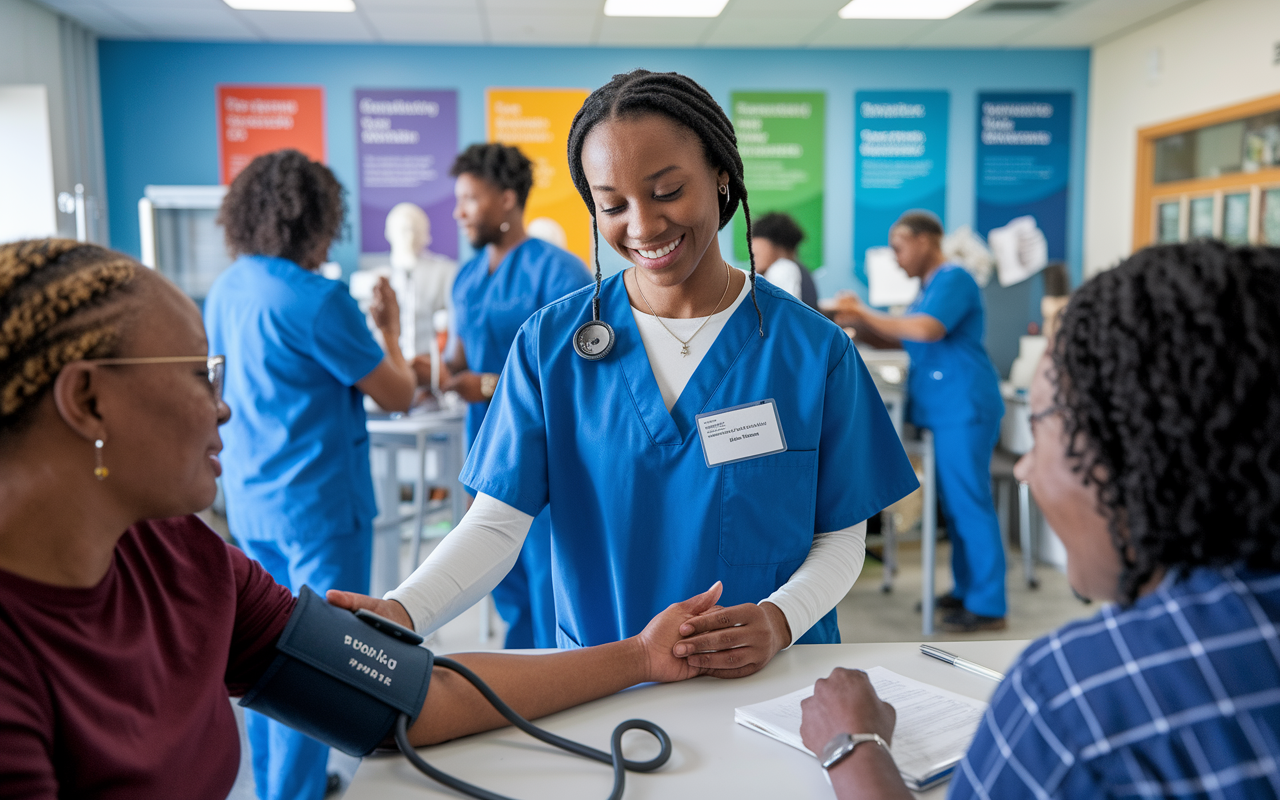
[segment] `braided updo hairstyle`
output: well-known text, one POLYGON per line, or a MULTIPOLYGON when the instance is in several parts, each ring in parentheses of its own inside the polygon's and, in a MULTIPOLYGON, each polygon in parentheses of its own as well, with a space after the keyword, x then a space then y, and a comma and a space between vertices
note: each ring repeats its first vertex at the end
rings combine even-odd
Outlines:
POLYGON ((119 340, 124 306, 113 302, 126 290, 142 267, 130 258, 104 248, 67 239, 25 240, 0 246, 0 438, 20 430, 31 419, 32 412, 65 365, 79 359, 111 357, 119 340))
POLYGON ((298 150, 286 149, 259 155, 236 176, 224 198, 217 219, 224 228, 227 246, 235 255, 261 255, 279 257, 301 265, 314 254, 322 243, 336 239, 342 234, 346 212, 345 191, 327 166, 311 160, 298 150))
MULTIPOLYGON (((598 242, 596 209, 582 165, 582 151, 586 137, 598 123, 609 120, 633 118, 651 114, 665 116, 694 133, 700 141, 708 164, 714 169, 729 174, 728 197, 720 204, 719 229, 729 223, 741 202, 746 222, 747 246, 750 264, 751 297, 758 316, 760 335, 764 335, 762 317, 755 293, 756 274, 753 250, 751 246, 752 229, 742 160, 738 151, 735 130, 723 109, 703 87, 688 77, 675 73, 658 73, 637 69, 628 73, 615 75, 610 82, 592 93, 575 116, 568 139, 568 159, 571 178, 591 213, 594 239, 598 242)), ((595 260, 596 298, 600 292, 601 272, 597 244, 595 260)))
POLYGON ((1120 597, 1128 605, 1160 569, 1243 562, 1253 568, 1280 569, 1280 248, 1231 248, 1215 241, 1147 248, 1081 287, 1065 310, 1052 350, 1057 406, 1061 409, 1072 467, 1098 489, 1101 508, 1122 561, 1120 597))

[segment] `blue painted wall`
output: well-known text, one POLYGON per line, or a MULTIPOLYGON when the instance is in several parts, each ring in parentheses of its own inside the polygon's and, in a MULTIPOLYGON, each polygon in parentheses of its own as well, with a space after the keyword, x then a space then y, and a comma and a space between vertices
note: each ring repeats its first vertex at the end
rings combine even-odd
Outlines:
MULTIPOLYGON (((491 86, 596 87, 615 73, 637 67, 684 72, 702 83, 724 105, 733 89, 819 90, 828 93, 825 266, 817 276, 824 296, 853 285, 852 262, 854 92, 867 89, 939 89, 951 92, 946 215, 947 228, 974 223, 974 161, 978 91, 1058 90, 1074 92, 1067 259, 1075 284, 1081 274, 1086 119, 1089 64, 1088 50, 779 50, 532 48, 374 45, 313 45, 103 41, 99 45, 103 119, 112 246, 135 255, 140 252, 136 205, 146 184, 214 184, 218 181, 215 87, 217 83, 292 83, 324 86, 329 164, 345 186, 356 186, 354 89, 390 87, 454 88, 459 91, 460 143, 484 139, 484 90, 491 86)), ((1003 373, 1013 356, 1005 352, 1011 335, 1038 317, 1038 290, 1030 286, 1010 296, 988 294, 992 356, 1003 373)), ((355 235, 335 245, 331 255, 349 271, 357 264, 355 235)), ((358 204, 352 197, 352 231, 359 231, 358 204)), ((613 256, 606 266, 617 268, 619 260, 613 256)))

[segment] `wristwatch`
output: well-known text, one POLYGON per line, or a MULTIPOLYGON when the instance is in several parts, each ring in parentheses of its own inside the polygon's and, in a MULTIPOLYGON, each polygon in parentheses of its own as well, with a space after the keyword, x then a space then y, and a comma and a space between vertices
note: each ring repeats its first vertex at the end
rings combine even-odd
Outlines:
POLYGON ((492 373, 482 373, 480 377, 480 393, 486 399, 491 399, 494 394, 498 380, 499 375, 492 373))
POLYGON ((822 768, 829 770, 853 752, 858 745, 867 742, 873 742, 888 750, 889 746, 882 737, 874 733, 851 734, 841 733, 834 736, 823 749, 821 759, 822 768))

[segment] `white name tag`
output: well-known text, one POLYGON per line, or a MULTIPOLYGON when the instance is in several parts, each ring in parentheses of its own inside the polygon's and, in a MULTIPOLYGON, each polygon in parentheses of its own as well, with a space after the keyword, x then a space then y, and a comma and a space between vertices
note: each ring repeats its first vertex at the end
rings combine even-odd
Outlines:
POLYGON ((768 399, 744 405, 699 415, 696 419, 706 462, 708 467, 750 459, 785 451, 787 449, 774 400, 768 399))

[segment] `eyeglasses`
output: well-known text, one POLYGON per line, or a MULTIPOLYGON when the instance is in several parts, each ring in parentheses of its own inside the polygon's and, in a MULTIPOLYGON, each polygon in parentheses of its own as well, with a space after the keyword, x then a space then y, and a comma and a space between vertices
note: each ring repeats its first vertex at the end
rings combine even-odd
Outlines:
POLYGON ((1054 404, 1038 412, 1033 413, 1029 415, 1028 420, 1029 424, 1032 425, 1049 416, 1059 413, 1064 410, 1063 406, 1054 404))
POLYGON ((205 362, 207 366, 207 377, 216 402, 221 402, 223 390, 225 365, 225 356, 221 355, 213 356, 187 356, 153 357, 86 359, 86 362, 110 366, 115 365, 135 365, 181 363, 194 363, 205 362))

